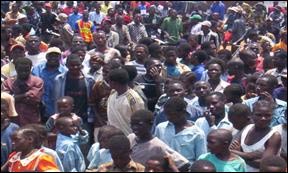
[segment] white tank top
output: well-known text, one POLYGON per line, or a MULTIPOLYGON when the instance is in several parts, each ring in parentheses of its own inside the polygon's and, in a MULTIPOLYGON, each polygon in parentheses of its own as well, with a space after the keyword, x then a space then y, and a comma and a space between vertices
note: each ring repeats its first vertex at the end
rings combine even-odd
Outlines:
MULTIPOLYGON (((271 137, 276 131, 276 130, 272 128, 262 139, 255 143, 251 145, 246 145, 245 142, 244 142, 250 129, 254 127, 254 124, 248 124, 243 131, 242 135, 241 136, 241 145, 243 152, 249 152, 258 151, 262 152, 265 151, 265 147, 264 145, 271 137)), ((246 168, 247 172, 259 172, 259 169, 257 168, 252 167, 247 164, 246 163, 247 167, 246 168)))

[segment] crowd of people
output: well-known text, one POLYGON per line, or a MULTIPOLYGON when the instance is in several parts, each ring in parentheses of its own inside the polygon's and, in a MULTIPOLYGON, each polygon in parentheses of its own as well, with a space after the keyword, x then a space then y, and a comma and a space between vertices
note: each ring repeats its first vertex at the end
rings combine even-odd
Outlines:
POLYGON ((32 1, 1 1, 1 171, 18 172, 45 172, 49 171, 72 172, 181 172, 287 172, 287 6, 279 6, 278 1, 267 7, 262 1, 252 5, 250 2, 239 1, 235 2, 215 1, 209 3, 204 1, 194 3, 181 1, 32 1))

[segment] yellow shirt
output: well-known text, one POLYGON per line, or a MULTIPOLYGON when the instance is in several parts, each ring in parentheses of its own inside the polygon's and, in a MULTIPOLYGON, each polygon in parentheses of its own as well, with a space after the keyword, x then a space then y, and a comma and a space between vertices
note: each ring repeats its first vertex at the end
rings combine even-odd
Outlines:
POLYGON ((101 5, 101 10, 99 11, 103 12, 106 16, 108 12, 108 9, 113 8, 109 3, 107 7, 104 3, 101 5))
POLYGON ((1 67, 1 74, 2 74, 6 77, 13 77, 17 75, 17 73, 15 69, 15 65, 11 62, 8 62, 10 63, 4 65, 4 66, 1 67))

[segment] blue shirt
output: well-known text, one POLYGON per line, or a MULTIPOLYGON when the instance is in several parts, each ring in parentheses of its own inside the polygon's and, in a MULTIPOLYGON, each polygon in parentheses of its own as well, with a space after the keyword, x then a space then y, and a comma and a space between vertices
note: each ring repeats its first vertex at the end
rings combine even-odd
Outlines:
POLYGON ((82 14, 76 13, 78 14, 73 13, 69 15, 68 19, 68 23, 71 27, 73 30, 73 31, 77 31, 76 30, 75 24, 77 20, 82 19, 82 14))
POLYGON ((54 81, 56 76, 65 72, 69 70, 64 66, 60 64, 58 68, 56 70, 52 71, 48 71, 46 67, 46 62, 41 64, 40 64, 32 69, 32 74, 41 78, 44 82, 44 92, 42 97, 42 101, 44 102, 46 107, 45 114, 46 117, 49 117, 55 113, 54 105, 56 101, 54 97, 53 98, 54 86, 54 81))
POLYGON ((202 154, 206 153, 207 152, 206 147, 206 141, 205 136, 203 131, 194 125, 185 129, 181 131, 176 134, 174 124, 168 121, 161 123, 156 127, 155 133, 154 135, 160 139, 173 149, 178 152, 192 163, 202 154))
POLYGON ((86 168, 84 157, 78 145, 81 143, 87 143, 88 137, 88 132, 84 132, 86 133, 83 137, 79 136, 79 134, 75 135, 76 136, 71 135, 71 137, 67 136, 65 136, 60 133, 57 135, 56 146, 56 151, 62 163, 65 172, 84 172, 86 168))
POLYGON ((17 124, 10 122, 8 126, 5 129, 1 130, 1 143, 3 143, 7 145, 7 149, 9 154, 11 153, 12 149, 12 144, 11 135, 20 127, 17 124))
POLYGON ((204 64, 200 64, 196 66, 191 70, 195 73, 196 77, 197 82, 198 81, 201 80, 202 74, 205 70, 205 65, 204 64))
POLYGON ((97 143, 93 144, 90 149, 87 156, 87 160, 91 162, 90 163, 88 167, 88 169, 93 169, 97 168, 102 164, 108 163, 113 161, 109 150, 104 148, 100 149, 100 145, 97 141, 97 143))
MULTIPOLYGON (((287 121, 285 117, 285 111, 287 108, 287 102, 281 101, 283 100, 275 99, 276 105, 276 106, 273 111, 272 118, 270 125, 270 127, 277 126, 275 125, 283 124, 287 123, 287 121)), ((244 101, 243 104, 245 104, 249 107, 252 112, 253 110, 253 104, 259 100, 259 97, 255 97, 244 101)))
POLYGON ((216 13, 215 12, 219 13, 221 21, 222 20, 224 19, 225 9, 225 4, 220 1, 219 3, 215 3, 211 4, 210 9, 212 13, 216 13))
POLYGON ((246 172, 246 164, 244 160, 241 157, 237 156, 237 158, 233 160, 229 161, 224 161, 219 159, 213 154, 209 152, 209 153, 202 154, 198 159, 199 160, 205 160, 209 161, 215 166, 216 170, 216 172, 246 172))

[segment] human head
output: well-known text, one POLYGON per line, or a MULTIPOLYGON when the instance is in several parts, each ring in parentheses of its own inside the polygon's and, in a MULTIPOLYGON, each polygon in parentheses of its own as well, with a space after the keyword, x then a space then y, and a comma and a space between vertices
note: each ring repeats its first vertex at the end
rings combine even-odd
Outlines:
POLYGON ((113 160, 113 164, 120 169, 126 167, 126 166, 131 160, 130 156, 131 152, 129 139, 124 135, 116 135, 112 137, 111 137, 109 141, 109 149, 113 160))
POLYGON ((287 52, 282 50, 281 50, 274 52, 274 58, 272 60, 276 68, 278 68, 280 70, 284 69, 283 68, 287 67, 287 52))
POLYGON ((181 43, 178 48, 177 51, 178 49, 178 57, 185 59, 188 58, 189 53, 193 50, 192 49, 190 45, 191 44, 185 43, 181 43))
POLYGON ((201 28, 201 30, 205 33, 203 34, 207 33, 206 34, 210 31, 211 25, 212 25, 210 21, 204 21, 200 24, 202 25, 201 28))
POLYGON ((219 116, 224 114, 225 110, 225 99, 226 101, 224 94, 223 94, 219 92, 213 92, 209 94, 206 98, 206 103, 209 110, 212 114, 213 115, 219 116))
POLYGON ((134 51, 135 55, 135 58, 138 63, 145 64, 143 63, 147 60, 149 53, 149 51, 147 46, 143 44, 139 44, 137 45, 136 46, 134 51))
POLYGON ((82 20, 84 21, 88 21, 89 13, 86 9, 85 11, 84 9, 83 14, 82 20))
POLYGON ((26 58, 21 58, 17 59, 14 63, 16 72, 17 72, 17 79, 23 80, 25 80, 23 81, 28 80, 29 77, 31 73, 32 63, 32 61, 30 59, 26 58))
POLYGON ((260 100, 256 102, 253 105, 252 118, 256 128, 263 129, 267 128, 269 126, 272 119, 272 117, 274 106, 275 105, 270 102, 265 100, 260 100))
POLYGON ((207 75, 208 73, 209 79, 215 80, 219 80, 222 73, 223 74, 225 71, 225 62, 222 61, 224 60, 218 59, 211 59, 207 64, 206 66, 208 70, 207 75))
POLYGON ((244 93, 245 93, 243 89, 240 84, 234 83, 230 84, 232 85, 227 86, 224 90, 224 92, 223 92, 226 98, 226 103, 230 103, 232 102, 233 104, 242 102, 241 98, 244 93))
POLYGON ((224 60, 222 61, 227 62, 232 59, 232 52, 230 50, 224 49, 222 49, 217 52, 218 56, 218 58, 224 60))
POLYGON ((51 47, 49 48, 48 49, 46 55, 47 63, 45 64, 49 67, 55 67, 55 68, 59 67, 60 63, 61 55, 61 50, 57 47, 51 47))
POLYGON ((171 46, 167 47, 164 51, 164 55, 166 59, 165 64, 170 65, 176 65, 177 53, 177 49, 175 47, 171 46))
POLYGON ((245 49, 241 51, 240 50, 239 55, 240 59, 244 62, 245 66, 247 66, 251 69, 256 69, 257 58, 257 54, 256 54, 250 49, 245 49))
POLYGON ((156 43, 151 43, 153 44, 150 44, 148 48, 149 50, 150 56, 155 58, 161 60, 163 56, 163 52, 161 47, 160 45, 156 43))
POLYGON ((69 136, 71 135, 75 135, 76 134, 78 130, 78 129, 77 125, 78 126, 77 122, 72 119, 72 117, 62 116, 64 117, 60 117, 56 119, 55 125, 58 131, 63 134, 69 136))
POLYGON ((131 128, 133 132, 140 140, 146 137, 146 138, 150 136, 151 136, 151 128, 153 124, 154 116, 152 112, 151 111, 142 109, 143 110, 139 110, 133 113, 131 117, 131 123, 130 121, 131 128))
POLYGON ((167 96, 172 97, 176 96, 179 97, 184 97, 186 93, 185 91, 184 84, 182 82, 175 80, 172 81, 167 84, 167 96))
POLYGON ((103 79, 108 82, 109 80, 109 75, 110 71, 114 70, 112 69, 117 69, 121 67, 121 64, 117 63, 114 63, 114 62, 110 60, 109 62, 104 64, 103 67, 102 71, 103 79))
POLYGON ((190 169, 190 172, 216 172, 216 168, 215 167, 210 161, 206 160, 199 160, 195 161, 192 165, 190 169))
POLYGON ((224 152, 228 152, 226 151, 230 149, 229 148, 230 144, 233 138, 232 133, 230 130, 224 129, 215 129, 217 130, 213 130, 208 134, 207 139, 207 148, 211 153, 216 155, 220 154, 224 152))
POLYGON ((169 121, 174 124, 177 124, 180 120, 182 123, 183 119, 186 119, 186 116, 185 118, 187 104, 184 100, 184 98, 180 97, 172 97, 165 103, 164 107, 164 111, 167 117, 168 121, 169 121))
POLYGON ((91 69, 99 70, 104 64, 104 54, 103 54, 100 52, 95 52, 95 54, 91 55, 90 58, 89 62, 91 69))
POLYGON ((278 81, 276 77, 272 75, 266 74, 262 76, 257 79, 256 84, 256 92, 259 97, 260 95, 260 94, 264 92, 268 92, 268 93, 272 94, 274 89, 277 87, 278 83, 278 81))
POLYGON ((207 53, 205 51, 201 50, 198 50, 194 53, 193 53, 191 61, 192 64, 195 65, 201 64, 205 62, 209 58, 207 53))
POLYGON ((86 53, 86 48, 81 46, 75 46, 77 47, 73 47, 70 49, 71 53, 71 54, 75 54, 78 55, 82 63, 84 61, 86 53))
POLYGON ((72 97, 68 96, 64 96, 60 98, 57 101, 57 102, 58 111, 61 117, 61 115, 65 116, 70 115, 73 109, 74 103, 74 99, 72 97))
POLYGON ((20 44, 17 44, 13 45, 10 49, 10 59, 14 61, 15 61, 19 58, 21 58, 25 57, 25 50, 24 46, 23 46, 20 44))
POLYGON ((147 161, 145 165, 145 172, 170 172, 169 164, 165 158, 158 155, 154 155, 156 156, 151 156, 147 161))
POLYGON ((194 47, 194 49, 198 47, 198 42, 197 37, 198 39, 197 35, 189 35, 188 38, 188 42, 193 49, 194 47))
POLYGON ((111 29, 112 21, 109 19, 104 19, 103 21, 102 19, 101 28, 107 33, 109 33, 111 29))
POLYGON ((106 46, 106 41, 107 41, 105 32, 101 30, 98 31, 93 33, 93 38, 96 45, 102 47, 106 46))
POLYGON ((124 65, 123 68, 128 72, 129 78, 129 83, 133 83, 133 82, 137 75, 137 70, 135 66, 133 65, 124 65))
POLYGON ((179 79, 184 85, 184 87, 187 93, 190 94, 192 93, 193 88, 194 84, 196 81, 196 75, 195 73, 190 71, 185 71, 187 72, 183 72, 180 76, 179 79))
POLYGON ((83 67, 81 60, 79 56, 75 54, 70 54, 67 58, 66 66, 67 66, 69 73, 71 73, 73 75, 80 75, 78 74, 82 71, 81 70, 83 67))
POLYGON ((233 105, 229 108, 228 117, 229 121, 232 123, 234 128, 238 130, 242 130, 247 124, 249 121, 250 123, 251 114, 252 114, 249 107, 247 105, 239 103, 237 103, 233 105))
POLYGON ((124 21, 123 16, 121 15, 117 15, 115 20, 115 24, 121 26, 123 25, 124 21))
POLYGON ((135 23, 136 25, 137 23, 137 25, 141 23, 142 19, 142 18, 141 14, 137 13, 135 14, 134 15, 133 19, 135 23))
POLYGON ((83 39, 80 35, 74 34, 72 40, 72 47, 76 47, 78 46, 85 47, 86 46, 83 39))
POLYGON ((117 135, 124 135, 124 133, 119 129, 114 126, 110 125, 105 125, 101 127, 100 127, 97 138, 98 138, 99 144, 100 144, 100 148, 104 148, 108 149, 109 147, 109 139, 114 136, 117 135))
POLYGON ((170 17, 175 20, 177 17, 177 11, 175 9, 171 9, 170 13, 170 17))
POLYGON ((238 75, 244 72, 244 63, 241 59, 237 58, 238 59, 233 59, 229 61, 228 60, 227 67, 227 71, 229 75, 238 75))
POLYGON ((272 156, 262 158, 260 162, 260 172, 287 172, 287 163, 281 156, 271 155, 272 156))
POLYGON ((11 137, 12 143, 12 147, 14 151, 18 152, 22 152, 27 154, 32 151, 31 150, 40 148, 42 143, 39 137, 39 133, 34 129, 22 127, 21 127, 15 131, 12 135, 11 137))
POLYGON ((111 88, 116 90, 116 92, 118 88, 119 90, 119 87, 123 86, 127 86, 129 82, 129 76, 128 72, 124 69, 113 69, 109 74, 109 83, 111 88))
POLYGON ((40 50, 39 45, 40 47, 40 39, 39 37, 35 35, 32 35, 28 37, 26 42, 26 46, 25 46, 28 52, 28 54, 35 54, 39 52, 40 50))
POLYGON ((40 141, 41 143, 41 145, 45 145, 47 141, 48 136, 48 132, 45 126, 41 124, 28 124, 22 127, 25 128, 29 128, 33 130, 36 130, 38 132, 40 141))
POLYGON ((205 81, 197 81, 194 85, 194 92, 196 95, 197 96, 200 98, 204 98, 212 91, 211 87, 209 83, 205 81))

